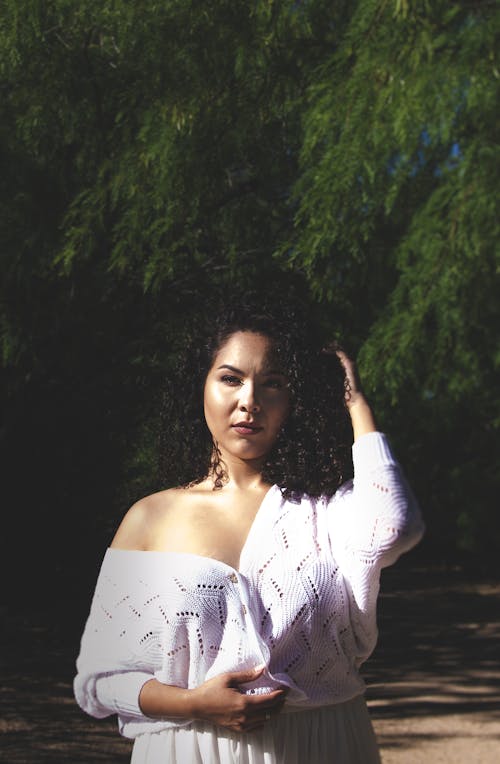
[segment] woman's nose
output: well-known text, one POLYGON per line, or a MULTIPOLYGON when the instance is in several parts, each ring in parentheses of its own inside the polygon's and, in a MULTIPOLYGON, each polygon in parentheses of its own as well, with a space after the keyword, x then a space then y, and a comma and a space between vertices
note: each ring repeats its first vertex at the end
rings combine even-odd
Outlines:
POLYGON ((245 411, 249 413, 254 413, 260 410, 260 405, 256 397, 254 387, 249 385, 243 387, 240 399, 239 408, 241 411, 245 411))
POLYGON ((249 413, 255 413, 259 411, 260 407, 257 403, 251 404, 241 402, 239 408, 241 411, 245 411, 249 413))

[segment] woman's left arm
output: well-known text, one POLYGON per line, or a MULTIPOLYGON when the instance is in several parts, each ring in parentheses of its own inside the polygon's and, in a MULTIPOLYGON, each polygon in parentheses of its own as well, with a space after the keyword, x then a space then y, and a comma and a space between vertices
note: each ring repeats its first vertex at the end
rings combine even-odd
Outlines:
POLYGON ((368 433, 378 431, 373 413, 363 393, 360 382, 355 362, 346 355, 345 351, 337 350, 337 354, 345 372, 345 403, 350 415, 354 438, 354 442, 361 436, 368 433))
POLYGON ((339 554, 346 555, 352 565, 356 559, 369 569, 375 570, 393 563, 398 556, 416 544, 422 535, 424 527, 419 507, 385 436, 378 431, 373 413, 362 391, 355 364, 343 351, 336 351, 346 373, 346 405, 350 415, 354 434, 353 456, 354 468, 354 479, 351 485, 341 488, 332 501, 330 527, 332 546, 336 547, 339 554))

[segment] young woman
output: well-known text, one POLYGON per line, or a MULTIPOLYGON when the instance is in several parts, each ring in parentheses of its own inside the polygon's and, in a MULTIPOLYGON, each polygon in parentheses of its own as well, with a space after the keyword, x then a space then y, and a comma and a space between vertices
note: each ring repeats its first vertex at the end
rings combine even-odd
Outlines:
POLYGON ((359 669, 376 643, 376 603, 381 569, 415 544, 423 533, 420 513, 384 435, 377 431, 372 411, 362 392, 352 362, 343 352, 323 351, 313 328, 292 312, 279 317, 238 307, 212 324, 209 340, 187 351, 167 394, 163 438, 163 463, 181 485, 144 498, 128 511, 104 559, 77 663, 75 695, 83 710, 99 718, 116 712, 122 734, 135 739, 132 764, 188 763, 309 764, 370 764, 380 759, 366 707, 359 669), (354 480, 344 480, 348 422, 352 424, 354 480))

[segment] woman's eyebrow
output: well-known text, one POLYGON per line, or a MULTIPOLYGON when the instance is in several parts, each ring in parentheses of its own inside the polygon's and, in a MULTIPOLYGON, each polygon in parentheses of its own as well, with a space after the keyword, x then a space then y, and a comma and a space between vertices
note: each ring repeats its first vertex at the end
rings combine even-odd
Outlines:
POLYGON ((227 364, 224 364, 220 366, 219 365, 218 370, 223 369, 227 369, 234 372, 235 373, 240 375, 244 375, 244 372, 237 368, 227 364))
MULTIPOLYGON (((231 371, 244 377, 245 372, 228 364, 224 364, 216 368, 217 370, 226 369, 231 371)), ((274 369, 264 369, 261 373, 266 376, 273 375, 285 376, 284 372, 274 369)))

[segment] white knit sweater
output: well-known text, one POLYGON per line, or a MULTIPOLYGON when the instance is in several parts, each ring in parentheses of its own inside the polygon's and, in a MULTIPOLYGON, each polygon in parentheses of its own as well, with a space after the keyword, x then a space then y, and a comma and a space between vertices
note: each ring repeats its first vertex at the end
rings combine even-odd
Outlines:
POLYGON ((370 433, 359 438, 353 446, 354 480, 343 485, 329 501, 306 496, 284 501, 279 488, 273 485, 262 502, 241 555, 239 572, 214 559, 188 554, 107 549, 81 644, 74 687, 76 699, 84 710, 97 717, 118 713, 120 731, 127 737, 189 723, 178 720, 153 719, 143 716, 137 702, 142 685, 153 677, 167 684, 191 688, 220 673, 266 664, 267 670, 261 678, 247 686, 247 692, 266 692, 284 683, 289 687, 285 711, 343 702, 365 691, 358 669, 374 648, 377 636, 376 609, 380 570, 417 542, 424 530, 420 512, 382 433, 370 433))

